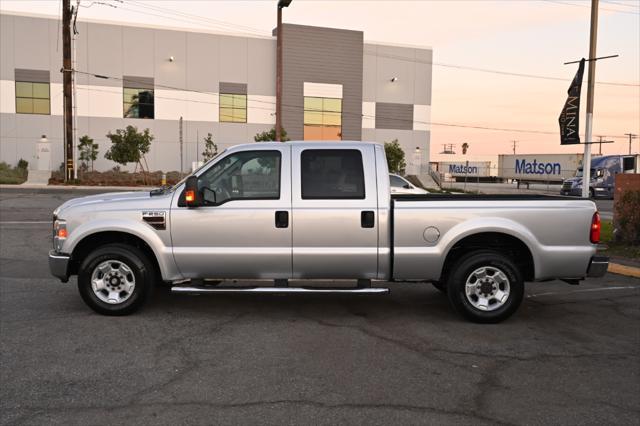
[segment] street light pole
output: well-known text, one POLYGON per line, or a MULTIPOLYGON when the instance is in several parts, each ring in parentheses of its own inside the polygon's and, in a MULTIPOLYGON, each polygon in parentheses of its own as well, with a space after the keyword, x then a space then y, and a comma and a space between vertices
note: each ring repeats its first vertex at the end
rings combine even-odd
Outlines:
POLYGON ((583 162, 582 197, 589 198, 591 154, 592 132, 595 78, 597 34, 598 16, 598 8, 599 0, 592 0, 591 5, 590 40, 588 76, 587 101, 585 139, 583 162))
POLYGON ((282 121, 282 9, 289 6, 292 0, 279 0, 277 7, 277 19, 276 38, 277 36, 276 45, 277 54, 276 63, 276 113, 275 136, 275 141, 281 141, 282 137, 281 133, 282 121))

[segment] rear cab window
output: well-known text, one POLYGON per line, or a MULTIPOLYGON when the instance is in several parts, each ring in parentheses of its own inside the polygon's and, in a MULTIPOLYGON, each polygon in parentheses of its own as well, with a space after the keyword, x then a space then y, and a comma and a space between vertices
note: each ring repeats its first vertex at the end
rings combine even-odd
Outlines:
POLYGON ((301 154, 301 198, 305 200, 322 199, 351 199, 360 200, 365 199, 365 182, 362 155, 359 150, 351 149, 305 149, 301 154))

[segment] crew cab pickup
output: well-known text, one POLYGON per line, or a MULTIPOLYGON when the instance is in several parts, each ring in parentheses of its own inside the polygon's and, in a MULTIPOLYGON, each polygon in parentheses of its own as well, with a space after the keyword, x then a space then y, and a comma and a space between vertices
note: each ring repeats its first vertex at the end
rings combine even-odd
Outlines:
POLYGON ((587 276, 597 277, 605 274, 609 259, 596 255, 601 220, 591 200, 550 196, 448 195, 436 194, 391 196, 388 171, 383 145, 365 142, 277 142, 239 145, 224 151, 175 186, 144 192, 112 193, 69 200, 53 212, 53 249, 49 255, 50 271, 64 282, 76 274, 80 295, 90 308, 104 315, 125 315, 141 307, 158 281, 169 283, 174 293, 274 292, 279 293, 347 293, 364 294, 389 292, 379 282, 429 282, 448 295, 451 305, 468 319, 478 322, 499 322, 514 313, 523 299, 524 282, 560 279, 576 284, 587 276), (293 287, 288 280, 318 280, 352 279, 356 284, 351 287, 328 288, 306 281, 307 287, 293 287), (274 280, 268 285, 241 287, 224 284, 226 279, 274 280))

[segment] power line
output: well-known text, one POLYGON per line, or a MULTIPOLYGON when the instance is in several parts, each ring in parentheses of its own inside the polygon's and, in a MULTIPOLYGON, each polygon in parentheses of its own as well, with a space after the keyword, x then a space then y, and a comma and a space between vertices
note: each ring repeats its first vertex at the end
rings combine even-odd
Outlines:
MULTIPOLYGON (((256 28, 213 19, 190 14, 184 12, 153 5, 146 5, 135 0, 131 0, 126 4, 143 9, 147 9, 147 11, 136 10, 121 6, 116 6, 119 8, 141 14, 146 14, 167 19, 172 19, 187 23, 202 25, 203 22, 217 26, 224 31, 228 31, 233 30, 239 33, 243 33, 251 35, 268 35, 265 31, 256 28), (163 14, 152 13, 148 12, 148 10, 154 11, 163 14), (182 16, 182 18, 178 18, 174 15, 182 16)), ((377 56, 384 57, 411 62, 456 69, 510 76, 558 81, 570 81, 573 79, 543 75, 485 68, 447 63, 418 60, 390 54, 378 54, 377 56)), ((599 81, 595 84, 604 85, 630 87, 640 87, 640 84, 620 82, 613 82, 599 81)), ((566 3, 575 6, 581 6, 576 4, 566 3)))
MULTIPOLYGON (((561 5, 565 5, 579 7, 583 7, 588 8, 592 7, 590 5, 580 4, 571 3, 562 1, 554 0, 545 0, 546 3, 552 3, 561 5)), ((614 12, 635 15, 640 15, 640 13, 638 13, 630 11, 615 9, 603 8, 599 8, 599 10, 614 12)))
MULTIPOLYGON (((548 131, 528 129, 504 128, 482 125, 466 124, 429 121, 429 122, 410 119, 353 113, 342 111, 341 114, 348 116, 357 116, 361 118, 376 119, 386 119, 393 120, 397 122, 409 122, 419 124, 446 127, 471 129, 478 130, 532 134, 551 135, 556 135, 558 131, 548 131)), ((154 94, 154 98, 160 99, 180 101, 215 105, 219 105, 219 102, 213 102, 180 98, 174 98, 163 96, 158 96, 154 94)), ((166 88, 174 90, 184 91, 213 96, 219 95, 215 92, 208 92, 189 89, 182 89, 171 86, 159 85, 155 85, 155 87, 166 88)), ((275 102, 248 98, 248 101, 261 104, 265 104, 273 106, 272 108, 253 106, 251 108, 273 112, 275 107, 275 102)), ((304 105, 283 104, 283 107, 290 109, 304 109, 304 105)), ((97 91, 114 94, 118 94, 112 91, 89 88, 79 88, 82 90, 97 91)), ((101 75, 97 78, 103 78, 124 81, 122 78, 112 77, 101 75)), ((80 71, 74 71, 86 75, 99 76, 94 74, 80 71)), ((128 79, 125 81, 134 83, 137 81, 128 79)), ((619 135, 616 137, 625 137, 619 135)))
POLYGON ((257 28, 214 19, 196 15, 190 14, 186 12, 165 8, 155 5, 148 5, 136 0, 129 0, 128 3, 136 6, 170 14, 172 18, 176 14, 177 14, 186 18, 189 18, 195 21, 200 21, 225 27, 228 27, 235 30, 235 29, 239 28, 243 30, 256 33, 262 35, 268 34, 268 32, 257 28))
MULTIPOLYGON (((420 63, 442 67, 489 73, 495 74, 529 78, 559 81, 563 81, 567 82, 573 80, 559 77, 522 73, 484 68, 462 65, 452 64, 414 59, 410 59, 405 57, 389 54, 378 54, 375 56, 385 57, 410 62, 420 63)), ((619 82, 607 82, 601 81, 595 83, 602 85, 622 86, 629 87, 640 87, 640 84, 619 82)))
POLYGON ((617 1, 603 0, 604 3, 621 6, 634 8, 635 9, 640 9, 640 3, 638 4, 637 5, 630 2, 626 3, 618 2, 617 1))

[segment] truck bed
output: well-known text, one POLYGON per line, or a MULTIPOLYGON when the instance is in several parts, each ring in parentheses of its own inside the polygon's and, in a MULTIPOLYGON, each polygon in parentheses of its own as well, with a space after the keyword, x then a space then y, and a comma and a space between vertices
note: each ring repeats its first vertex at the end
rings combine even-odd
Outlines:
POLYGON ((392 260, 391 268, 394 279, 417 279, 438 280, 446 257, 452 248, 468 237, 473 237, 480 248, 498 234, 518 239, 527 247, 533 259, 535 268, 533 280, 541 280, 558 277, 580 277, 585 275, 591 258, 595 253, 595 247, 589 242, 589 225, 596 210, 593 202, 587 199, 552 195, 530 195, 508 194, 485 195, 457 194, 427 194, 423 195, 394 195, 391 200, 390 233, 392 260))
POLYGON ((446 200, 477 201, 528 201, 543 200, 547 201, 560 200, 587 200, 589 199, 557 195, 531 194, 449 194, 431 193, 429 194, 397 194, 391 195, 392 200, 403 201, 442 201, 446 200))

